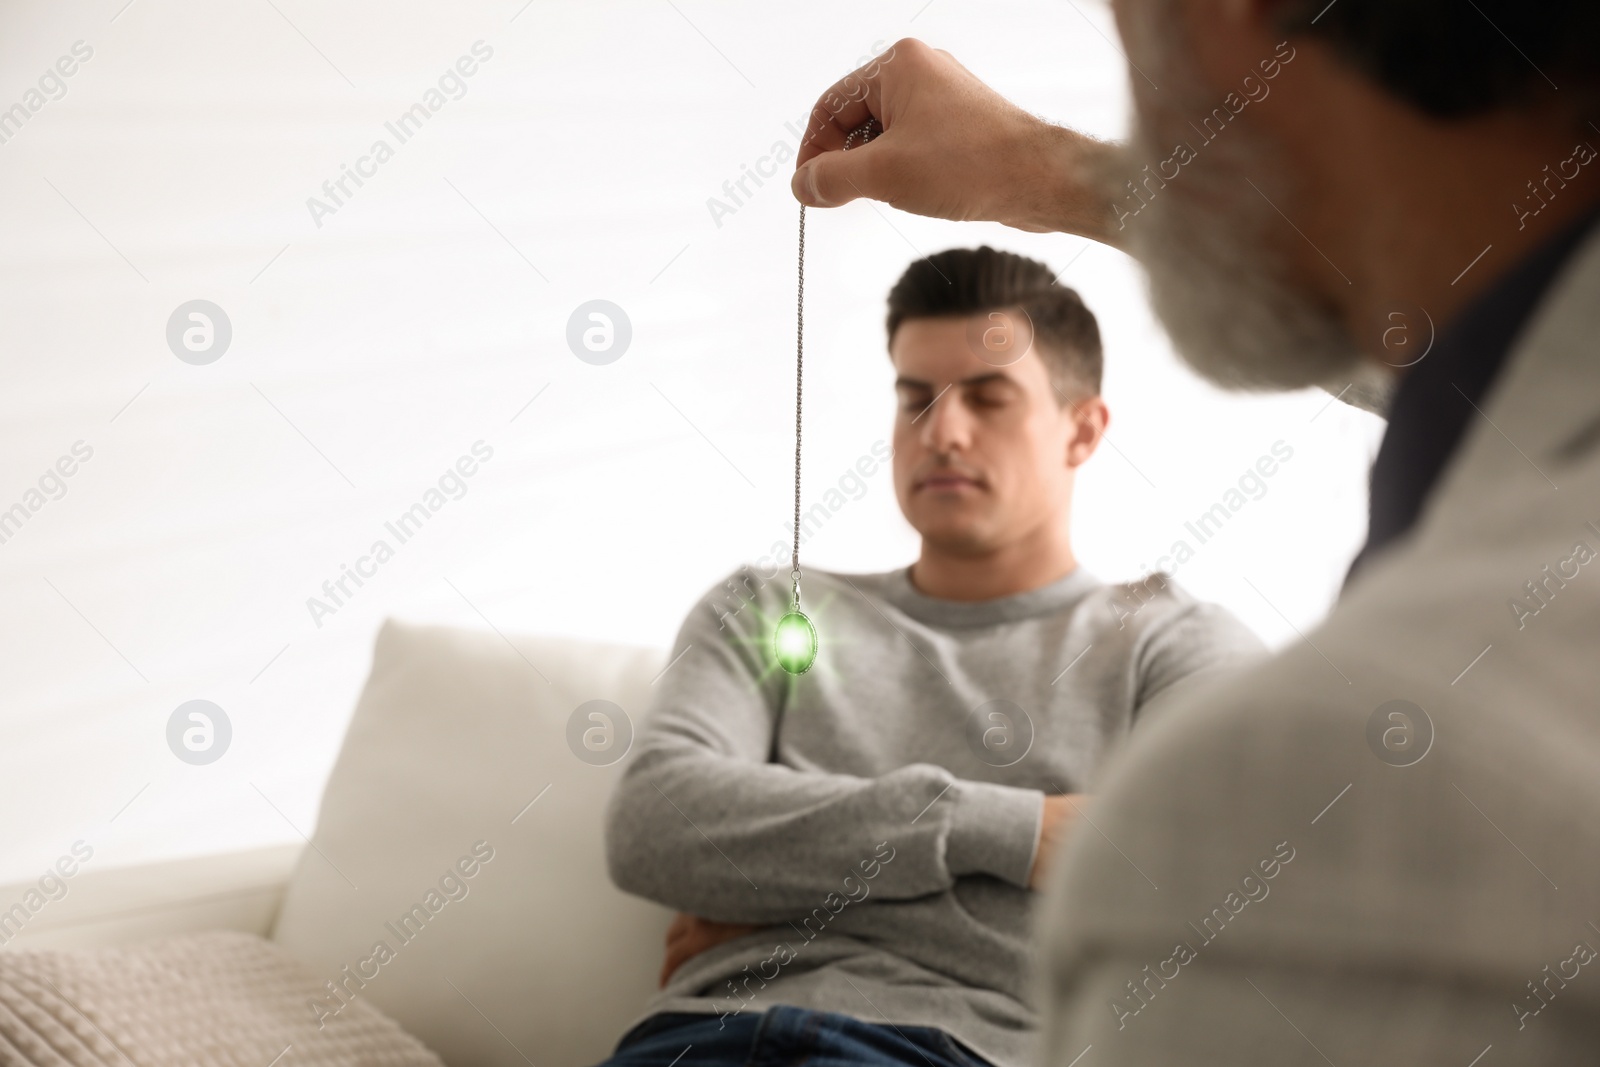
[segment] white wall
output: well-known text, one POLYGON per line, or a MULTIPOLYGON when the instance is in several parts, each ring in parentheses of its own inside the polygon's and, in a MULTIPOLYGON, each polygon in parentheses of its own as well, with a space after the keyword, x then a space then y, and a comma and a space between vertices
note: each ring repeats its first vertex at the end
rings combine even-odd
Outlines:
MULTIPOLYGON (((705 201, 790 134, 820 90, 874 48, 911 33, 944 47, 1028 109, 1109 137, 1126 128, 1125 78, 1104 7, 1050 2, 733 5, 687 0, 315 4, 304 0, 96 0, 68 5, 31 0, 0 6, 0 108, 9 107, 79 40, 94 53, 0 150, 0 509, 11 507, 79 440, 94 453, 0 550, 0 882, 29 876, 83 837, 101 865, 294 840, 314 825, 319 791, 364 676, 371 636, 385 615, 665 646, 691 600, 739 561, 766 554, 790 509, 795 205, 780 177, 717 224, 705 201), (494 458, 336 614, 315 625, 305 603, 480 438, 494 458), (315 224, 305 202, 480 39, 494 55, 337 213, 315 224), (607 367, 580 363, 564 343, 567 316, 594 297, 622 305, 635 333, 625 357, 607 367), (235 730, 229 753, 209 767, 183 764, 166 747, 167 717, 194 697, 222 705, 235 730), (169 314, 196 297, 220 304, 234 327, 228 353, 206 367, 179 362, 164 340, 169 314)), ((1047 259, 1099 314, 1107 342, 1111 441, 1082 479, 1076 533, 1087 565, 1108 579, 1136 574, 1280 438, 1295 457, 1177 577, 1197 593, 1226 603, 1276 645, 1324 613, 1364 529, 1363 485, 1379 426, 1322 395, 1224 397, 1179 368, 1144 305, 1139 275, 1121 255, 1074 239, 936 222, 861 203, 809 219, 807 484, 821 489, 887 433, 892 406, 881 332, 883 294, 911 257, 983 241, 1047 259)), ((815 565, 865 571, 904 564, 916 550, 884 472, 806 545, 815 565)))

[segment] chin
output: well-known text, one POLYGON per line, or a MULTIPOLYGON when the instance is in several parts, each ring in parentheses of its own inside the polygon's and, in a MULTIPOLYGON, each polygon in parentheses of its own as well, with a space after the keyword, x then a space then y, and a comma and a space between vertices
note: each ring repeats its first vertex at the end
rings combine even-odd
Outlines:
MULTIPOLYGON (((1146 268, 1152 306, 1182 359, 1198 374, 1222 388, 1250 391, 1283 391, 1318 385, 1338 390, 1353 381, 1367 382, 1366 363, 1344 324, 1328 303, 1295 278, 1294 264, 1280 239, 1287 228, 1275 209, 1246 179, 1280 171, 1275 146, 1249 124, 1249 112, 1214 141, 1198 142, 1187 116, 1207 111, 1209 99, 1168 4, 1136 5, 1137 24, 1130 47, 1142 69, 1159 71, 1161 93, 1149 92, 1134 78, 1135 120, 1132 139, 1097 176, 1106 192, 1122 202, 1127 176, 1172 153, 1172 144, 1190 144, 1196 155, 1127 222, 1126 247, 1146 268)), ((1286 192, 1269 184, 1264 191, 1282 203, 1286 192)))
POLYGON ((986 554, 994 548, 994 538, 988 534, 984 525, 974 522, 933 522, 913 524, 925 543, 948 555, 961 556, 977 556, 986 554))

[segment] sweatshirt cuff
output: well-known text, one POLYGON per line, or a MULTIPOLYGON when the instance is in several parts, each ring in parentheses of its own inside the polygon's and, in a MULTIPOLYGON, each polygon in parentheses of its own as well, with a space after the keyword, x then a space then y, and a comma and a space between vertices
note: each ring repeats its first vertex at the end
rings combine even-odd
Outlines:
POLYGON ((1022 888, 1027 888, 1039 837, 1044 795, 1041 791, 998 784, 963 780, 955 783, 953 808, 946 846, 946 867, 952 876, 980 873, 988 874, 1022 888))

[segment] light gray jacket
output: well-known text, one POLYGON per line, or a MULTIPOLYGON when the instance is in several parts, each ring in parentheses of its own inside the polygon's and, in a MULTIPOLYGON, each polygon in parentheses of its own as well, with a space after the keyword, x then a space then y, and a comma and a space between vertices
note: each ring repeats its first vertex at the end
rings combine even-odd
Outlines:
POLYGON ((1600 568, 1600 238, 1589 239, 1545 296, 1411 533, 1369 561, 1325 622, 1281 654, 1147 725, 1113 761, 1091 810, 1098 832, 1075 835, 1042 912, 1045 1063, 1050 1067, 1138 1065, 1507 1065, 1595 1063, 1600 1053, 1600 568))

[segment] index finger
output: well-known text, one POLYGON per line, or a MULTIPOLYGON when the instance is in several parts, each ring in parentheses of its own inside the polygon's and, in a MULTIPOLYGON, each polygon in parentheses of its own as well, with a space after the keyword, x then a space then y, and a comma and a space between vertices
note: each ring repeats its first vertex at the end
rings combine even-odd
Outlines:
POLYGON ((796 169, 823 152, 841 149, 849 133, 875 117, 884 129, 889 125, 882 112, 882 64, 895 53, 892 46, 887 52, 840 79, 821 95, 811 111, 805 134, 801 141, 796 160, 796 169))

